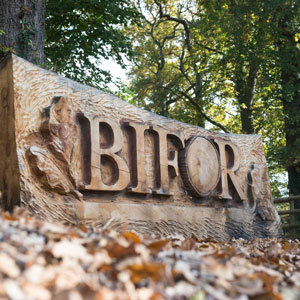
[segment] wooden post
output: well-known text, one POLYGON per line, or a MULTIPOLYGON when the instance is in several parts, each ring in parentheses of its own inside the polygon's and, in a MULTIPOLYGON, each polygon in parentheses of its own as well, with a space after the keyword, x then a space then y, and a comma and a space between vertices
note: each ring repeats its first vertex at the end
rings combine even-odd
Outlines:
MULTIPOLYGON (((293 239, 295 237, 296 229, 294 226, 295 224, 295 215, 296 214, 292 213, 290 215, 290 221, 289 223, 291 227, 290 228, 290 234, 293 239)), ((290 198, 290 210, 293 211, 295 209, 294 200, 293 198, 290 198)))
MULTIPOLYGON (((283 227, 284 230, 286 235, 293 238, 300 237, 298 236, 297 235, 297 230, 299 230, 300 225, 296 223, 296 215, 300 213, 300 209, 295 209, 295 205, 294 202, 300 200, 300 195, 293 196, 292 194, 292 196, 281 198, 273 199, 274 203, 289 203, 289 210, 286 210, 278 211, 279 215, 282 215, 286 217, 288 221, 288 224, 284 224, 283 227)), ((284 218, 283 216, 282 219, 284 218)))

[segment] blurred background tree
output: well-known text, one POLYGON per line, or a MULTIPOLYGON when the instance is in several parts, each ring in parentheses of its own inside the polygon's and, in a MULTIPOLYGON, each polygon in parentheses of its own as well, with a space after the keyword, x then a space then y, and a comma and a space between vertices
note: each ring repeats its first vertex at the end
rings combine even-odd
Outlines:
POLYGON ((290 194, 300 194, 299 141, 299 75, 299 22, 300 10, 298 1, 277 0, 273 1, 223 0, 202 0, 194 1, 175 0, 171 1, 135 1, 136 5, 143 16, 143 26, 135 26, 125 32, 131 37, 137 53, 137 58, 130 71, 131 88, 136 91, 137 103, 160 114, 206 127, 210 129, 228 131, 236 133, 261 134, 265 145, 274 196, 280 196, 284 187, 283 172, 288 172, 290 194))
POLYGON ((300 97, 299 93, 300 75, 300 2, 296 0, 192 0, 119 0, 113 1, 101 0, 16 0, 8 1, 0 0, 0 57, 10 50, 33 62, 43 65, 74 80, 101 88, 107 88, 107 84, 113 80, 110 73, 101 69, 102 59, 113 59, 124 68, 126 61, 131 63, 128 84, 119 81, 117 94, 132 103, 162 115, 210 129, 226 132, 254 134, 261 134, 265 147, 274 196, 282 194, 285 181, 282 174, 287 171, 289 194, 300 194, 300 97))
POLYGON ((53 70, 70 78, 97 87, 104 88, 112 79, 110 73, 101 69, 101 65, 102 59, 113 59, 122 66, 124 66, 123 57, 130 59, 133 57, 133 53, 129 38, 124 35, 122 30, 138 22, 139 18, 139 14, 132 4, 130 0, 80 0, 76 1, 70 0, 46 0, 46 26, 45 53, 48 63, 53 70))
POLYGON ((12 51, 18 55, 32 62, 46 66, 56 72, 78 81, 91 85, 104 88, 112 79, 110 73, 101 69, 101 60, 109 58, 113 59, 124 67, 123 57, 129 59, 133 57, 133 52, 129 40, 121 31, 126 27, 139 21, 139 13, 129 0, 80 0, 76 1, 70 0, 0 0, 0 47, 0 56, 4 56, 6 52, 12 51))

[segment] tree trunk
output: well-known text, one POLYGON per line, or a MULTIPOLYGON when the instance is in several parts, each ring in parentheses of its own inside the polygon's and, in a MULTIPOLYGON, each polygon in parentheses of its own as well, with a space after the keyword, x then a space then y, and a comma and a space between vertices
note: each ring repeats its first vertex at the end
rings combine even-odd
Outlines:
MULTIPOLYGON (((300 96, 299 91, 294 97, 291 102, 283 101, 285 118, 285 125, 286 147, 285 151, 287 163, 288 181, 288 187, 290 195, 300 195, 300 157, 299 153, 300 145, 300 120, 299 116, 300 106, 300 96)), ((300 201, 295 201, 295 209, 300 209, 300 201)), ((296 222, 300 225, 300 216, 299 213, 296 217, 296 222)))
POLYGON ((254 98, 257 79, 257 75, 258 69, 255 63, 250 62, 250 66, 248 76, 247 78, 244 78, 243 72, 240 72, 237 76, 236 85, 236 89, 238 93, 237 97, 240 107, 240 113, 242 128, 242 132, 248 134, 254 134, 255 132, 253 121, 253 104, 254 98))
POLYGON ((253 134, 254 132, 253 120, 252 109, 250 105, 248 106, 244 107, 246 108, 241 107, 241 111, 240 113, 242 128, 242 132, 248 134, 253 134))
POLYGON ((0 57, 4 57, 5 53, 11 51, 24 58, 34 63, 41 64, 44 62, 44 33, 45 11, 45 0, 0 0, 0 28, 4 33, 0 35, 1 51, 0 57))
MULTIPOLYGON (((286 169, 288 173, 288 187, 290 195, 300 195, 300 156, 299 152, 300 146, 300 119, 299 115, 300 109, 300 92, 299 88, 300 84, 299 74, 300 70, 300 51, 295 40, 293 31, 291 27, 292 22, 286 15, 280 24, 280 27, 282 31, 281 38, 278 42, 278 55, 281 66, 282 101, 283 105, 285 120, 285 126, 284 128, 286 140, 285 155, 286 165, 287 165, 286 169)), ((295 208, 300 210, 300 201, 295 201, 295 208)), ((298 214, 296 218, 298 224, 300 224, 300 215, 298 214)))

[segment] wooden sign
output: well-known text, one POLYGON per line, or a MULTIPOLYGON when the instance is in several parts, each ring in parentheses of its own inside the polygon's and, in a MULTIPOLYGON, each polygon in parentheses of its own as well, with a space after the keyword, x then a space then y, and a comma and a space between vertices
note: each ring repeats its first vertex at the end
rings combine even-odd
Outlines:
POLYGON ((2 193, 2 206, 7 209, 20 204, 45 217, 74 222, 88 222, 102 224, 109 220, 114 229, 133 229, 145 233, 196 235, 200 238, 210 236, 216 239, 246 238, 270 236, 277 236, 280 232, 280 220, 272 205, 270 186, 261 137, 256 135, 222 134, 162 117, 131 105, 112 95, 77 83, 46 71, 13 55, 2 61, 0 76, 1 100, 0 165, 0 189, 2 193))

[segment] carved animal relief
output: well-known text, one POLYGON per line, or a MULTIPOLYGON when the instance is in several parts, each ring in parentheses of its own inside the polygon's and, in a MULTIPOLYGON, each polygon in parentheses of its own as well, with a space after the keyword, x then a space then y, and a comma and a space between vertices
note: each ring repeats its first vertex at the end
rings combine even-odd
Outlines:
POLYGON ((1 133, 1 147, 12 147, 14 151, 6 152, 6 157, 12 164, 2 161, 0 178, 4 192, 3 206, 11 207, 16 199, 36 212, 44 216, 76 222, 93 222, 101 225, 109 220, 115 229, 125 226, 144 232, 166 234, 177 232, 185 235, 194 234, 199 237, 212 236, 218 239, 229 239, 233 237, 246 237, 276 235, 280 232, 279 218, 272 206, 266 164, 260 137, 256 136, 221 134, 161 117, 135 107, 113 96, 76 83, 43 70, 13 55, 3 63, 0 75, 2 94, 2 116, 8 123, 6 130, 8 134, 1 133), (10 177, 15 172, 18 178, 10 177))

